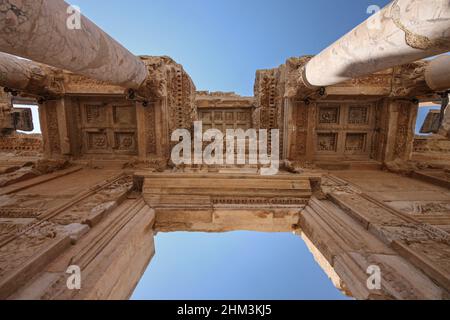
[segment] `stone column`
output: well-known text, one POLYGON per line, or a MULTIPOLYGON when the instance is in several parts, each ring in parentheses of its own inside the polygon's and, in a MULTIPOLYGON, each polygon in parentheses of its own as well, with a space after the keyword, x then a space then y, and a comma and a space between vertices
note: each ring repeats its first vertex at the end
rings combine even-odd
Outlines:
POLYGON ((408 63, 424 58, 450 51, 450 2, 446 0, 396 0, 374 15, 309 61, 305 68, 304 79, 306 85, 314 87, 323 87, 333 85, 353 78, 370 74, 387 69, 391 67, 408 63))
POLYGON ((75 11, 64 0, 20 0, 0 0, 0 51, 23 57, 82 75, 128 88, 137 89, 141 86, 148 76, 148 71, 144 63, 104 32, 91 21, 75 11), (79 16, 79 26, 77 21, 79 16))
POLYGON ((425 79, 428 86, 433 90, 437 91, 448 90, 450 87, 450 56, 446 55, 443 55, 431 61, 427 67, 425 71, 425 79))
POLYGON ((0 52, 0 86, 1 86, 16 90, 25 91, 29 93, 38 93, 46 91, 49 86, 48 76, 48 72, 39 65, 33 62, 15 57, 11 55, 0 52))

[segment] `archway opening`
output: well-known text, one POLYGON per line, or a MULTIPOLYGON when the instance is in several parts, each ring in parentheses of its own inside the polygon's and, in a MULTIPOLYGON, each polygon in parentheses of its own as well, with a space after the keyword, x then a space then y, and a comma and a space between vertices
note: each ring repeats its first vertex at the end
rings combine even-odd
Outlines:
POLYGON ((155 238, 156 254, 137 286, 131 298, 135 300, 196 299, 242 300, 267 299, 273 300, 284 299, 290 300, 325 299, 349 299, 335 287, 316 261, 301 238, 293 233, 274 233, 236 231, 224 233, 180 232, 168 233, 159 233, 155 238))

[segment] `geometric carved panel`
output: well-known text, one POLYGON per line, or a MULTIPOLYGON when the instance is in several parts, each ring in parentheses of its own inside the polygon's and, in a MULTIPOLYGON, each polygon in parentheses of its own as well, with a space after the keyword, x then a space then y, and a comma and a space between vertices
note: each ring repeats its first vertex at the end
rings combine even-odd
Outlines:
POLYGON ((251 128, 252 123, 251 110, 250 108, 242 109, 220 108, 216 108, 212 109, 200 110, 199 115, 200 119, 203 123, 203 130, 216 129, 221 130, 225 134, 227 129, 241 129, 246 130, 251 128))
MULTIPOLYGON (((137 125, 136 104, 128 102, 123 99, 113 99, 98 97, 93 97, 88 99, 80 101, 81 107, 81 130, 83 131, 82 152, 93 154, 113 154, 117 152, 124 154, 136 154, 138 148, 136 131, 137 125)), ((149 127, 154 129, 155 121, 153 116, 152 125, 149 127)))
POLYGON ((324 151, 335 152, 337 148, 337 134, 335 133, 318 133, 317 138, 318 143, 317 146, 317 150, 320 151, 324 151))
MULTIPOLYGON (((219 112, 215 112, 214 115, 214 120, 217 121, 222 121, 223 119, 223 113, 219 112)), ((206 118, 206 115, 211 114, 209 113, 205 113, 205 121, 208 121, 212 119, 210 117, 209 120, 206 118)))
POLYGON ((113 106, 113 115, 114 123, 117 124, 135 125, 136 123, 136 110, 134 106, 113 106))
POLYGON ((340 108, 336 106, 337 107, 319 107, 319 123, 322 124, 338 124, 339 120, 340 108))
POLYGON ((366 106, 351 106, 349 107, 348 118, 348 123, 351 124, 367 124, 368 122, 368 107, 366 106))
MULTIPOLYGON (((212 121, 212 112, 204 112, 201 114, 202 118, 201 120, 209 123, 210 122, 212 121)), ((219 120, 218 118, 217 120, 219 120)))
POLYGON ((250 115, 248 112, 238 112, 236 113, 237 117, 237 121, 249 121, 250 115))
POLYGON ((89 132, 87 133, 88 137, 88 149, 91 150, 107 150, 108 148, 108 141, 107 134, 104 132, 96 133, 98 132, 89 132))
POLYGON ((229 122, 233 122, 234 120, 234 113, 232 112, 227 112, 225 113, 226 119, 226 121, 229 122))
POLYGON ((132 132, 115 132, 115 145, 117 150, 122 151, 135 151, 136 149, 136 143, 135 134, 132 132))
POLYGON ((347 133, 346 138, 345 146, 345 150, 351 152, 364 152, 366 147, 366 143, 367 135, 366 133, 347 133))
POLYGON ((105 125, 106 119, 106 107, 101 105, 85 105, 86 119, 87 123, 91 124, 104 125, 105 125))

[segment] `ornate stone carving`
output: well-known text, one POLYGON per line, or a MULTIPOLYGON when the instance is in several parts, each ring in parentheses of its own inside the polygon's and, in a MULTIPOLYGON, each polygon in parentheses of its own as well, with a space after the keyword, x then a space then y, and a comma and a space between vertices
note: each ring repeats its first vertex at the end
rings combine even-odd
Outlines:
POLYGON ((367 134, 363 133, 347 133, 346 137, 345 150, 347 152, 352 152, 356 153, 360 152, 364 152, 366 147, 367 134))
POLYGON ((296 124, 295 149, 296 148, 295 156, 300 157, 306 155, 306 148, 308 137, 308 132, 307 134, 308 126, 309 107, 302 104, 296 107, 297 116, 295 124, 296 124))
POLYGON ((349 124, 367 124, 368 122, 368 118, 369 106, 351 106, 349 107, 348 116, 348 120, 347 120, 349 124))
POLYGON ((154 57, 144 56, 141 57, 152 75, 147 81, 146 88, 154 94, 156 100, 166 99, 167 105, 169 129, 170 133, 177 129, 183 128, 190 129, 193 121, 197 119, 197 113, 194 102, 195 96, 195 86, 189 76, 184 70, 182 66, 176 63, 170 57, 154 57))
POLYGON ((411 127, 410 122, 410 118, 412 106, 410 102, 403 102, 399 101, 398 104, 398 115, 396 135, 394 150, 395 158, 404 158, 407 150, 408 145, 409 141, 409 137, 413 129, 411 127))
POLYGON ((396 97, 414 97, 423 95, 430 91, 426 83, 425 78, 425 69, 428 63, 425 61, 419 61, 413 63, 402 65, 394 68, 392 85, 392 89, 391 96, 396 97))
MULTIPOLYGON (((279 129, 281 138, 283 136, 284 126, 284 85, 282 78, 282 72, 278 69, 272 69, 268 70, 258 70, 255 85, 255 96, 258 109, 259 121, 257 120, 260 129, 279 129)), ((280 150, 283 150, 283 141, 280 141, 280 150)), ((269 145, 271 143, 269 135, 269 145)))
POLYGON ((156 114, 154 106, 145 109, 146 134, 147 144, 147 150, 148 154, 153 155, 157 154, 157 147, 156 126, 156 114))
POLYGON ((88 197, 80 201, 50 220, 61 225, 68 225, 74 223, 83 223, 91 225, 97 223, 102 217, 102 216, 116 207, 123 201, 123 197, 133 188, 133 178, 130 176, 125 176, 107 184, 99 190, 88 197))
POLYGON ((103 133, 91 132, 89 133, 88 134, 88 144, 89 150, 107 150, 109 146, 108 145, 108 138, 106 134, 107 133, 103 133))
POLYGON ((58 117, 57 114, 56 105, 52 103, 46 105, 46 107, 47 127, 49 143, 49 149, 51 153, 57 154, 61 154, 61 147, 59 131, 58 117))
POLYGON ((115 141, 116 149, 120 151, 136 151, 137 146, 136 145, 136 140, 135 135, 134 133, 124 132, 116 132, 115 135, 115 141))
POLYGON ((88 124, 99 125, 105 125, 106 119, 106 107, 103 105, 92 105, 87 104, 85 107, 86 116, 86 120, 88 124))
POLYGON ((43 149, 43 145, 42 136, 38 134, 31 135, 21 134, 13 134, 15 135, 0 136, 0 150, 17 153, 15 154, 20 155, 27 155, 38 154, 42 153, 43 149))
POLYGON ((335 152, 337 147, 337 134, 335 133, 321 133, 317 134, 317 151, 322 151, 335 152))
POLYGON ((329 107, 331 106, 325 106, 319 105, 318 108, 318 123, 321 124, 338 124, 339 122, 340 108, 337 106, 329 107))

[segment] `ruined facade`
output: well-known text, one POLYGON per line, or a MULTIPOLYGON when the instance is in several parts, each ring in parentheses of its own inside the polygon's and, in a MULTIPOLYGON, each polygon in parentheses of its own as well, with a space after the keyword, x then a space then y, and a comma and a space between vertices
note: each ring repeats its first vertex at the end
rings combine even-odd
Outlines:
MULTIPOLYGON (((88 75, 65 70, 55 63, 52 67, 40 63, 17 61, 8 56, 0 57, 1 83, 9 94, 0 97, 0 237, 0 299, 127 299, 154 255, 154 235, 158 232, 190 231, 217 232, 244 230, 275 232, 294 232, 303 238, 317 261, 336 286, 348 295, 360 299, 450 299, 450 163, 449 108, 443 109, 437 132, 428 136, 416 136, 414 131, 420 102, 443 101, 448 89, 434 89, 425 78, 431 61, 419 60, 393 66, 334 84, 316 87, 305 82, 305 71, 314 56, 291 58, 278 68, 256 71, 254 97, 242 97, 232 93, 197 91, 193 81, 180 64, 167 57, 137 57, 132 65, 144 68, 148 78, 125 82, 117 72, 99 77, 96 70, 90 70, 88 75), (275 176, 262 176, 258 165, 175 165, 171 160, 172 132, 177 129, 192 131, 194 121, 202 121, 204 129, 279 129, 281 170, 275 176), (33 100, 38 107, 42 135, 23 135, 14 131, 30 129, 31 114, 12 106, 11 95, 33 100), (81 290, 70 290, 66 283, 68 266, 80 267, 84 284, 81 290), (376 265, 382 273, 382 286, 375 289, 367 287, 367 269, 376 265)), ((28 2, 25 12, 33 6, 32 2, 28 2)))

